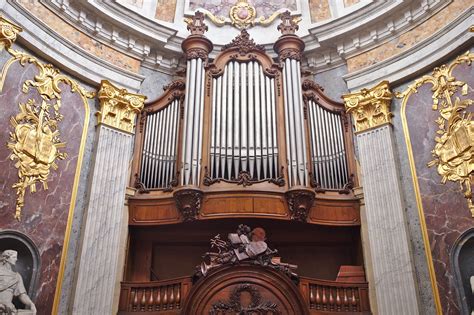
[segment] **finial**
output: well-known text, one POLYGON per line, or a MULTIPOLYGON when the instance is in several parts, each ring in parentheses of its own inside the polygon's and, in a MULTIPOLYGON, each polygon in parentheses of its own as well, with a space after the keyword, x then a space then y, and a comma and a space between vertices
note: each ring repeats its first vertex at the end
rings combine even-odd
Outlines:
POLYGON ((204 23, 204 17, 205 15, 201 12, 197 11, 193 17, 188 19, 184 19, 187 24, 187 28, 191 33, 191 35, 202 35, 208 30, 208 26, 204 23))
POLYGON ((291 17, 290 11, 286 11, 280 14, 280 16, 282 22, 279 24, 277 29, 282 32, 282 35, 293 34, 299 29, 299 27, 297 23, 301 20, 301 18, 291 17))

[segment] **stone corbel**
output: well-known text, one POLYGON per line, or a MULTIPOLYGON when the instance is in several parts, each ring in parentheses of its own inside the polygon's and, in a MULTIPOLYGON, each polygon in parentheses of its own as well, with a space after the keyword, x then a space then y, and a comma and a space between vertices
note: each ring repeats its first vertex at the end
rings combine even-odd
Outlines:
POLYGON ((285 196, 287 200, 289 209, 290 211, 291 219, 302 222, 306 222, 310 210, 313 204, 315 198, 315 194, 312 190, 306 189, 293 189, 286 192, 285 196))
POLYGON ((15 41, 17 38, 18 32, 19 34, 22 30, 23 29, 19 26, 1 16, 0 17, 0 52, 4 49, 8 50, 15 41))
POLYGON ((389 123, 391 123, 391 118, 393 115, 390 111, 391 103, 393 95, 390 90, 388 81, 384 81, 369 89, 363 89, 360 91, 355 93, 343 95, 344 102, 348 113, 352 113, 355 122, 356 132, 361 132, 376 127, 389 123))
POLYGON ((108 81, 102 80, 98 95, 100 103, 100 110, 97 114, 98 120, 98 125, 103 124, 120 130, 129 133, 134 133, 136 117, 139 112, 143 109, 144 103, 146 96, 132 93, 130 93, 125 89, 118 88, 108 81))

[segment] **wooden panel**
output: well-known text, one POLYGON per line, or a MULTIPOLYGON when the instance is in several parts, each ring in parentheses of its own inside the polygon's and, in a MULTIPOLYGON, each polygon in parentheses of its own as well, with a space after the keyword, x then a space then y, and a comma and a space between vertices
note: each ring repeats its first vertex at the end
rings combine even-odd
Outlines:
POLYGON ((179 214, 176 208, 174 199, 169 199, 167 200, 158 200, 136 201, 130 200, 129 208, 130 213, 129 220, 129 225, 136 225, 159 224, 179 222, 180 218, 179 214))
POLYGON ((286 201, 282 195, 264 195, 260 194, 252 195, 248 193, 232 194, 227 193, 223 194, 216 194, 204 196, 201 212, 201 217, 206 218, 206 217, 239 216, 255 216, 253 217, 269 216, 277 218, 284 218, 288 217, 286 201))
POLYGON ((360 208, 358 200, 324 200, 316 199, 313 206, 310 211, 309 216, 309 221, 312 223, 327 225, 360 225, 360 208))

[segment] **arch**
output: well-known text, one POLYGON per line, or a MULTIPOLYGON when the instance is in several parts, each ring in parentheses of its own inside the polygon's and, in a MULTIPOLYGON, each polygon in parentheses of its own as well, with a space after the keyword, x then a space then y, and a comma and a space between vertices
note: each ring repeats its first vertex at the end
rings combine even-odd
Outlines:
POLYGON ((454 270, 455 286, 461 308, 462 314, 470 314, 474 309, 474 295, 471 290, 470 281, 470 277, 474 275, 474 228, 472 228, 463 233, 454 243, 451 255, 451 262, 454 270))
MULTIPOLYGON (((241 264, 243 265, 221 267, 211 272, 205 277, 201 278, 193 287, 183 308, 183 314, 203 314, 208 313, 213 309, 221 307, 251 308, 252 304, 259 305, 273 305, 275 313, 279 312, 283 314, 308 314, 308 308, 303 299, 296 285, 291 281, 289 277, 279 272, 269 268, 248 264, 241 264), (241 301, 241 297, 244 292, 248 293, 251 297, 246 301, 241 301)), ((266 311, 272 314, 270 309, 266 311)))
POLYGON ((21 275, 26 289, 29 296, 33 299, 36 297, 36 289, 38 284, 40 264, 40 255, 37 247, 29 237, 19 231, 13 230, 4 230, 0 232, 0 253, 9 248, 18 252, 18 260, 15 267, 16 271, 21 275))

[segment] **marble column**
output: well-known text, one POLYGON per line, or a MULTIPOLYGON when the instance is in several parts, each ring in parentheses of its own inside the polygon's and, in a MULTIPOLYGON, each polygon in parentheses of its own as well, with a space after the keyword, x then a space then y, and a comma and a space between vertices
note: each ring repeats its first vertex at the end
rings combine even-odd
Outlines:
POLYGON ((352 113, 356 129, 356 137, 364 195, 365 211, 360 214, 366 216, 360 219, 367 224, 361 228, 367 232, 370 257, 373 282, 371 287, 375 289, 376 305, 379 315, 419 314, 418 297, 408 235, 408 230, 404 212, 403 199, 399 179, 399 173, 394 145, 390 108, 392 95, 388 87, 388 82, 383 82, 373 88, 344 96, 345 104, 348 112, 352 113))
POLYGON ((127 223, 127 213, 124 209, 126 187, 129 179, 129 166, 132 155, 133 135, 135 124, 136 114, 142 109, 145 97, 140 95, 129 93, 125 90, 117 88, 107 81, 103 81, 98 94, 101 109, 98 115, 98 133, 94 164, 91 176, 89 197, 83 233, 83 238, 77 274, 77 279, 72 314, 112 314, 114 309, 114 293, 117 283, 121 280, 119 269, 123 258, 120 254, 123 228, 127 223))

